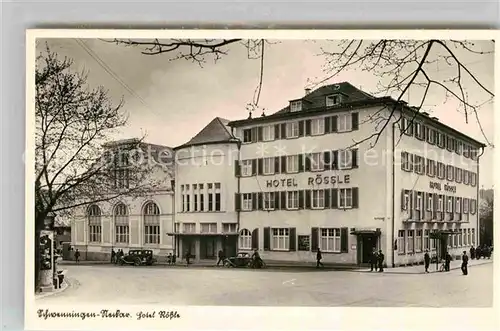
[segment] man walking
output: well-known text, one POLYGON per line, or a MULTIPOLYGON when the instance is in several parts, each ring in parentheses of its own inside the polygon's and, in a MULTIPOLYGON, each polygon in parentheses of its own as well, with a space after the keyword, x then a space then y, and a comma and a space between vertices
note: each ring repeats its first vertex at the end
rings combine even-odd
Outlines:
POLYGON ((77 263, 79 263, 79 261, 80 253, 78 249, 77 248, 74 254, 76 264, 77 263))
POLYGON ((462 261, 462 265, 461 267, 463 274, 464 275, 468 275, 468 261, 469 259, 466 253, 466 251, 463 251, 462 261))
POLYGON ((428 268, 429 270, 430 262, 430 257, 427 249, 424 255, 424 259, 425 273, 429 273, 428 268))
POLYGON ((378 259, 378 272, 383 272, 383 268, 384 262, 385 257, 382 251, 383 250, 379 250, 378 259))
POLYGON ((449 272, 450 270, 450 264, 452 259, 450 254, 448 253, 450 252, 446 252, 445 259, 445 271, 449 272))
POLYGON ((112 265, 114 262, 116 265, 116 253, 112 247, 111 254, 111 261, 112 265))
POLYGON ((371 273, 375 268, 375 271, 377 271, 378 259, 377 252, 375 248, 374 248, 371 255, 370 260, 370 269, 371 273))
POLYGON ((321 262, 322 258, 322 254, 320 249, 319 247, 317 251, 317 255, 316 257, 317 263, 316 268, 323 267, 324 267, 323 263, 321 262))
POLYGON ((217 266, 219 266, 222 261, 222 265, 224 265, 224 254, 223 250, 219 250, 218 255, 218 259, 217 266))
POLYGON ((475 259, 475 250, 474 246, 471 246, 470 251, 470 257, 472 260, 475 259))

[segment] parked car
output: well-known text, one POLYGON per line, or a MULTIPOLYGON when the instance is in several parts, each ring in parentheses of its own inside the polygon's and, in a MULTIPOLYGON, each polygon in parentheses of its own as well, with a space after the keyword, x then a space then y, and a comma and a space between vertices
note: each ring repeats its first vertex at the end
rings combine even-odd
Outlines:
POLYGON ((117 262, 121 265, 128 264, 132 264, 136 266, 147 265, 151 265, 158 261, 153 257, 153 251, 151 250, 130 250, 127 255, 125 255, 117 262))
POLYGON ((229 267, 250 267, 252 264, 252 259, 251 255, 247 252, 240 252, 234 257, 230 257, 225 259, 224 262, 224 266, 229 267))

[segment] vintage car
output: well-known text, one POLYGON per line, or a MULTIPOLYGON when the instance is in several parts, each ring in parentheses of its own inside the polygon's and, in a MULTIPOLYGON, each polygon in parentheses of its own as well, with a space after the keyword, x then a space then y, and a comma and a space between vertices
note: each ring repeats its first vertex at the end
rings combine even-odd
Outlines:
POLYGON ((153 256, 153 251, 151 250, 130 250, 127 255, 125 255, 117 262, 121 265, 128 264, 132 264, 136 266, 147 265, 151 265, 156 262, 156 260, 153 256))
POLYGON ((224 262, 224 266, 229 267, 251 267, 252 265, 252 257, 250 253, 246 252, 240 252, 234 257, 230 257, 225 259, 224 262))

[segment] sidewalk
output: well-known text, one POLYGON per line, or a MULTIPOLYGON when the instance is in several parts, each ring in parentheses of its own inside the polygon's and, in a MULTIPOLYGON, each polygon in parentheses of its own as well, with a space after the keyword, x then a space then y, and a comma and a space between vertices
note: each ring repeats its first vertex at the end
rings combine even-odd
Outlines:
POLYGON ((40 299, 45 297, 54 295, 62 292, 66 290, 70 285, 68 281, 65 276, 65 278, 61 285, 61 288, 57 289, 55 289, 51 292, 47 292, 43 293, 41 292, 36 292, 35 295, 35 299, 40 299))
MULTIPOLYGON (((402 267, 390 268, 385 268, 383 273, 398 274, 425 274, 425 270, 424 265, 417 265, 415 266, 402 267)), ((478 260, 469 260, 468 266, 469 268, 474 266, 488 264, 493 263, 493 259, 482 259, 478 260)), ((450 264, 450 270, 455 270, 461 268, 461 260, 453 260, 450 264)), ((438 264, 438 268, 436 271, 436 263, 429 265, 429 273, 434 273, 439 271, 441 264, 442 263, 438 264)), ((370 268, 359 269, 360 272, 366 272, 370 273, 370 268)))

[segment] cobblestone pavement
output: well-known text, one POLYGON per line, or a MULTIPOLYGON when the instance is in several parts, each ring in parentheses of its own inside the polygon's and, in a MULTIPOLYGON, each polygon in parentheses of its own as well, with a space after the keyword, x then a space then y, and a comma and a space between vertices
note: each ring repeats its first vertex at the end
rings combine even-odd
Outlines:
POLYGON ((493 263, 469 267, 469 275, 464 277, 459 269, 446 273, 416 274, 376 273, 355 271, 291 272, 287 271, 275 272, 264 270, 213 268, 206 269, 162 268, 102 265, 86 266, 65 266, 68 272, 70 286, 66 291, 36 300, 41 304, 111 303, 132 304, 212 305, 261 306, 342 306, 365 307, 383 306, 390 307, 490 307, 493 301, 493 263))

